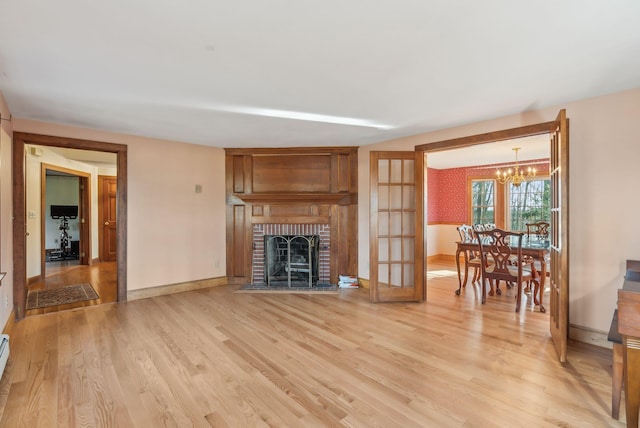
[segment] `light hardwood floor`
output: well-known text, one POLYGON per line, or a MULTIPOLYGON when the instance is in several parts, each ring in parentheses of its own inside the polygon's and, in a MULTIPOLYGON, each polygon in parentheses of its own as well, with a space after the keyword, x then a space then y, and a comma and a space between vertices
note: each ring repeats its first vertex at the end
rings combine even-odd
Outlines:
POLYGON ((247 294, 233 293, 239 286, 224 286, 118 304, 113 303, 29 317, 15 325, 11 337, 11 357, 0 385, 1 427, 71 426, 150 427, 170 426, 227 427, 263 426, 464 427, 588 427, 623 426, 624 408, 620 422, 610 418, 611 376, 611 351, 572 342, 567 365, 559 364, 548 331, 549 316, 533 310, 523 302, 522 314, 515 314, 513 294, 491 297, 481 306, 478 294, 470 285, 460 297, 454 294, 457 282, 452 264, 430 264, 427 304, 370 304, 367 289, 342 290, 338 295, 247 294))
POLYGON ((70 304, 29 310, 24 314, 27 316, 37 315, 82 307, 90 306, 117 301, 117 269, 116 262, 97 262, 90 265, 81 265, 76 261, 63 261, 59 262, 48 262, 46 268, 46 274, 44 280, 39 281, 29 285, 28 290, 49 289, 84 283, 90 283, 100 297, 99 299, 74 303, 70 304))

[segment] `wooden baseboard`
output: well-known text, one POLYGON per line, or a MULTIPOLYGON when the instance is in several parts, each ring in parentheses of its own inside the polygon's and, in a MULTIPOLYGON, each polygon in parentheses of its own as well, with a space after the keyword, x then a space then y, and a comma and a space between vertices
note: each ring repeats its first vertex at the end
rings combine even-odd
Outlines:
POLYGON ((11 336, 13 328, 15 324, 15 310, 16 309, 12 310, 6 323, 2 331, 3 334, 7 334, 11 336))
POLYGON ((607 332, 605 332, 585 327, 573 325, 569 325, 569 337, 574 340, 580 342, 586 343, 605 348, 612 349, 612 342, 607 341, 607 332))
POLYGON ((427 257, 427 263, 432 262, 455 262, 455 255, 437 254, 439 255, 435 255, 427 257))
POLYGON ((227 277, 221 277, 217 278, 213 278, 166 285, 135 290, 131 290, 127 292, 127 300, 130 301, 147 298, 195 290, 228 284, 227 277))
POLYGON ((42 281, 43 279, 42 275, 36 275, 38 276, 34 276, 27 279, 27 285, 29 286, 34 284, 35 283, 42 281))
POLYGON ((368 279, 358 278, 359 287, 369 289, 370 287, 370 280, 368 279))

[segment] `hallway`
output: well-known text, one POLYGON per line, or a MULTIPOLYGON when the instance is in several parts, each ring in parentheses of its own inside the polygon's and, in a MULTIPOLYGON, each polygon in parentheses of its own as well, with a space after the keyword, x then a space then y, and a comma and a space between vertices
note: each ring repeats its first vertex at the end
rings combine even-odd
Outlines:
POLYGON ((79 265, 77 261, 71 261, 53 262, 47 263, 47 273, 44 281, 38 281, 28 287, 28 290, 47 289, 62 287, 69 285, 85 283, 90 283, 101 298, 94 300, 86 301, 70 304, 30 310, 26 311, 25 315, 28 316, 48 313, 81 307, 97 305, 103 303, 108 303, 117 301, 117 275, 116 262, 99 262, 95 263, 90 266, 84 265, 79 265))

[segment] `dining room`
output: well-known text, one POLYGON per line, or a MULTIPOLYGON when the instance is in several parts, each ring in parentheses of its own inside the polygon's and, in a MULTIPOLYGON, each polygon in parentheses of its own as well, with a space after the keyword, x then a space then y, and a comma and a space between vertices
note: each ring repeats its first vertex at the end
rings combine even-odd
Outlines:
MULTIPOLYGON (((548 135, 539 135, 431 153, 427 155, 427 262, 444 263, 450 267, 445 274, 458 277, 458 288, 451 292, 464 297, 468 295, 482 304, 496 299, 515 298, 521 294, 523 303, 516 305, 518 309, 540 312, 546 312, 544 303, 549 260, 548 251, 549 244, 548 227, 551 217, 550 145, 548 135), (486 292, 482 291, 482 274, 480 264, 475 264, 480 249, 476 240, 472 245, 459 245, 465 239, 458 230, 466 225, 471 232, 469 238, 476 238, 475 230, 496 228, 511 233, 523 233, 523 273, 534 276, 523 287, 523 293, 517 293, 517 286, 512 290, 510 281, 501 287, 488 282, 486 292), (532 229, 534 224, 544 224, 544 233, 532 229)), ((511 258, 517 255, 517 248, 513 248, 511 258)))

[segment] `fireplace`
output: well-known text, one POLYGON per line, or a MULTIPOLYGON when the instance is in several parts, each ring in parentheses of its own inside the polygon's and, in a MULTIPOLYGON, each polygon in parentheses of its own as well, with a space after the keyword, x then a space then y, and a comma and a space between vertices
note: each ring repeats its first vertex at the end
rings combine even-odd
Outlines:
POLYGON ((264 272, 265 276, 264 280, 269 287, 285 286, 290 287, 310 287, 316 286, 319 278, 318 272, 319 258, 319 244, 320 240, 318 235, 265 235, 264 240, 264 272))
POLYGON ((265 285, 276 287, 315 287, 319 284, 328 284, 330 275, 330 242, 331 236, 329 224, 254 224, 253 231, 252 284, 265 285))

